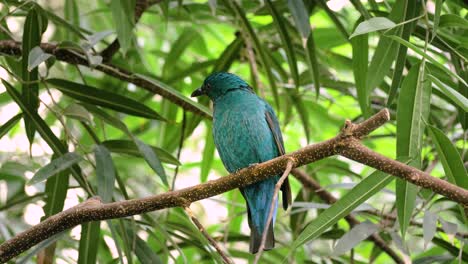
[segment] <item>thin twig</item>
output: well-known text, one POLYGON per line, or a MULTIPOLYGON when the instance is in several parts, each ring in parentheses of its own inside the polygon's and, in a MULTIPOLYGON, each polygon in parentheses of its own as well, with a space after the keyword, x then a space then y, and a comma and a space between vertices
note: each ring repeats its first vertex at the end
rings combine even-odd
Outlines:
POLYGON ((185 206, 185 210, 190 217, 192 221, 197 227, 200 231, 221 256, 224 262, 228 264, 232 264, 233 262, 220 247, 218 243, 208 234, 206 230, 200 222, 194 215, 190 208, 185 206))
POLYGON ((283 183, 286 179, 291 171, 295 163, 293 159, 289 159, 287 163, 286 168, 283 174, 276 184, 272 200, 270 206, 268 217, 262 234, 262 237, 258 252, 255 257, 254 264, 257 264, 264 250, 267 235, 267 231, 272 221, 273 215, 275 210, 274 209, 278 199, 278 194, 281 187, 283 183))

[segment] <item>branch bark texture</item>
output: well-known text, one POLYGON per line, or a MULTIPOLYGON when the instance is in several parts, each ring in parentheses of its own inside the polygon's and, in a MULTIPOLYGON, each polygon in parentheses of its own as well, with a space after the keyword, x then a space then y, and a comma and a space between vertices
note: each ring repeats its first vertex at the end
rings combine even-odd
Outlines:
MULTIPOLYGON (((54 55, 57 60, 66 62, 70 64, 86 66, 102 72, 106 74, 126 82, 132 83, 154 94, 158 94, 184 109, 207 118, 211 119, 210 115, 185 101, 181 97, 170 92, 165 88, 159 86, 145 79, 135 75, 131 72, 120 67, 105 62, 92 67, 87 60, 85 55, 78 51, 65 48, 60 48, 58 45, 50 43, 42 43, 40 46, 44 52, 54 55)), ((12 40, 0 40, 0 53, 15 56, 21 56, 21 42, 17 42, 12 40)))
POLYGON ((193 202, 217 195, 239 187, 243 187, 267 178, 272 175, 282 174, 289 161, 293 161, 293 167, 298 167, 333 155, 340 154, 418 185, 432 190, 437 193, 465 206, 468 206, 468 190, 463 189, 399 162, 389 159, 362 146, 358 140, 389 120, 389 110, 384 109, 363 123, 356 125, 348 121, 339 135, 326 141, 307 146, 290 154, 284 155, 252 167, 248 167, 230 175, 195 186, 148 197, 105 204, 101 203, 100 198, 92 198, 81 204, 53 216, 21 233, 0 245, 0 262, 5 262, 53 235, 82 223, 124 217, 172 207, 187 207, 193 202))

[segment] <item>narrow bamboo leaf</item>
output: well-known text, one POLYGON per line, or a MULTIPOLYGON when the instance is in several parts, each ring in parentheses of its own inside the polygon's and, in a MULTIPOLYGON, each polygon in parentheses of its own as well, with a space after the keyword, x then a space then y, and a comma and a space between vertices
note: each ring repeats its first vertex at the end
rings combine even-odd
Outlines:
POLYGON ((101 145, 97 145, 94 151, 96 163, 96 171, 98 186, 98 194, 104 203, 112 202, 112 198, 115 180, 116 174, 115 169, 110 152, 105 146, 101 145))
POLYGON ((48 59, 53 56, 53 55, 42 52, 44 51, 38 46, 36 46, 30 51, 28 59, 28 65, 27 70, 30 72, 40 65, 40 64, 44 62, 48 59))
POLYGON ((369 198, 381 190, 393 180, 393 177, 382 172, 376 171, 362 181, 329 208, 320 213, 318 217, 308 224, 293 243, 292 248, 294 249, 307 242, 318 237, 330 227, 347 215, 354 209, 364 202, 369 198))
MULTIPOLYGON (((424 120, 428 120, 429 112, 431 89, 431 83, 426 77, 424 61, 422 64, 413 65, 402 84, 401 91, 399 98, 397 112, 397 158, 410 157, 413 161, 409 164, 419 169, 421 166, 421 158, 422 142, 425 126, 424 120)), ((415 204, 418 189, 415 185, 398 178, 396 186, 396 201, 398 217, 402 238, 404 239, 407 227, 408 227, 415 204)))
MULTIPOLYGON (((371 69, 367 74, 366 86, 369 94, 371 94, 374 89, 381 84, 384 78, 389 71, 395 59, 399 44, 391 39, 381 36, 379 42, 369 65, 369 69, 371 69)), ((392 8, 392 10, 389 15, 388 19, 396 23, 402 22, 406 15, 409 0, 402 0, 400 1, 396 1, 392 8)), ((400 35, 402 28, 396 28, 389 31, 391 33, 400 35)))
MULTIPOLYGON (((80 19, 78 6, 76 2, 76 0, 65 0, 64 8, 64 12, 65 20, 69 21, 73 26, 78 27, 80 26, 80 19)), ((78 42, 78 38, 76 34, 73 32, 68 31, 70 30, 65 30, 66 38, 67 40, 72 41, 77 43, 78 42)))
POLYGON ((87 38, 87 43, 88 47, 87 48, 89 49, 93 47, 102 40, 107 37, 114 33, 112 30, 108 30, 104 31, 98 32, 88 37, 87 38))
POLYGON ((316 54, 316 50, 315 41, 313 36, 314 36, 312 31, 310 31, 309 36, 304 44, 306 46, 304 46, 306 53, 307 62, 310 70, 313 77, 315 90, 316 92, 316 98, 318 98, 320 91, 320 80, 319 76, 320 76, 316 54))
POLYGON ((134 11, 135 7, 135 0, 111 0, 110 7, 114 21, 117 31, 118 40, 124 55, 131 46, 134 37, 133 30, 135 23, 134 11))
MULTIPOLYGON (((108 140, 102 142, 102 145, 106 147, 109 151, 116 153, 121 153, 135 156, 142 157, 142 154, 141 154, 133 141, 125 140, 108 140)), ((154 146, 150 146, 159 158, 160 158, 161 162, 167 163, 175 165, 181 165, 181 163, 171 154, 165 150, 154 146)))
POLYGON ((144 158, 147 162, 148 164, 156 173, 161 179, 166 186, 169 186, 164 168, 162 165, 160 160, 151 147, 134 137, 133 138, 133 139, 137 147, 142 154, 144 158))
POLYGON ((457 261, 454 263, 461 263, 468 262, 468 255, 465 250, 460 250, 460 248, 456 247, 452 244, 448 242, 443 239, 436 237, 434 237, 432 242, 435 244, 448 252, 453 256, 457 258, 463 260, 461 261, 457 261))
MULTIPOLYGON (((67 31, 65 32, 73 33, 73 35, 77 36, 81 39, 85 40, 86 36, 81 32, 83 32, 87 34, 92 34, 92 32, 88 30, 79 27, 79 24, 74 24, 74 22, 71 23, 55 14, 55 13, 45 9, 41 11, 43 11, 51 21, 53 21, 56 25, 64 27, 67 31)), ((71 41, 74 39, 67 39, 71 41)))
MULTIPOLYGON (((69 178, 70 170, 64 170, 59 172, 54 176, 47 179, 45 187, 46 198, 45 199, 45 204, 43 208, 45 216, 42 220, 46 218, 56 214, 62 211, 64 206, 65 199, 67 194, 69 183, 69 178)), ((53 159, 56 160, 57 155, 53 155, 53 159)))
POLYGON ((307 142, 311 141, 310 140, 311 131, 309 117, 309 111, 304 102, 302 97, 298 92, 294 90, 289 89, 288 88, 287 93, 291 99, 291 104, 295 107, 301 121, 303 127, 307 142))
POLYGON ((433 23, 432 36, 432 41, 436 36, 440 20, 440 16, 442 8, 443 2, 443 0, 436 0, 435 3, 435 10, 433 23))
POLYGON ((162 82, 144 75, 138 74, 134 75, 145 80, 152 83, 152 84, 156 85, 162 89, 166 92, 170 93, 172 95, 177 97, 182 100, 186 103, 196 108, 207 115, 208 116, 212 116, 211 112, 207 107, 192 100, 183 95, 178 91, 172 87, 162 82))
POLYGON ((395 27, 396 25, 394 22, 389 19, 385 17, 375 17, 368 20, 364 21, 359 24, 351 35, 350 38, 356 37, 356 36, 369 33, 374 32, 385 29, 389 29, 395 27))
POLYGON ((14 116, 6 122, 1 126, 0 127, 0 139, 10 131, 18 122, 22 117, 22 113, 21 113, 14 116))
POLYGON ((89 124, 93 123, 91 114, 82 106, 78 104, 74 103, 72 104, 71 104, 65 108, 62 114, 65 116, 85 122, 89 124))
POLYGON ((311 31, 309 19, 309 15, 307 13, 303 0, 288 0, 288 6, 296 25, 302 37, 302 39, 308 39, 309 36, 311 31))
POLYGON ((206 130, 205 147, 203 153, 203 158, 201 164, 201 171, 200 176, 201 182, 206 182, 208 177, 209 172, 211 168, 213 162, 215 151, 214 138, 213 140, 211 121, 210 123, 206 122, 205 121, 206 126, 206 130))
MULTIPOLYGON (((391 105, 395 99, 398 93, 398 89, 400 88, 403 75, 403 72, 406 61, 407 51, 407 47, 403 45, 399 45, 398 48, 397 57, 395 63, 390 90, 388 93, 387 106, 391 105)), ((421 6, 419 2, 415 1, 408 1, 404 19, 406 21, 413 19, 419 14, 421 6)), ((402 39, 408 40, 413 31, 417 21, 412 21, 414 22, 407 23, 402 26, 402 30, 398 32, 402 39)))
POLYGON ((165 62, 163 66, 163 76, 167 78, 168 77, 174 74, 175 65, 179 62, 181 57, 183 53, 197 37, 200 37, 196 30, 186 28, 180 35, 171 45, 171 49, 165 58, 165 62))
POLYGON ((276 84, 275 79, 269 65, 270 65, 268 58, 265 53, 267 52, 261 44, 257 34, 248 20, 244 11, 239 5, 236 1, 225 0, 225 3, 230 6, 230 7, 236 15, 237 18, 240 19, 240 22, 248 38, 252 43, 253 47, 259 56, 259 59, 269 81, 271 90, 273 95, 276 107, 279 108, 280 104, 279 96, 278 91, 276 84))
POLYGON ((468 86, 467 82, 462 78, 454 72, 447 68, 436 60, 431 56, 426 53, 418 47, 411 43, 397 36, 391 35, 393 36, 387 36, 390 38, 406 46, 423 57, 434 65, 436 66, 445 72, 449 75, 455 78, 465 85, 468 86))
MULTIPOLYGON (((30 83, 38 80, 38 70, 36 69, 30 71, 28 70, 29 62, 29 56, 34 47, 40 45, 41 40, 42 28, 48 25, 42 25, 42 21, 41 15, 36 5, 32 5, 32 7, 27 14, 24 26, 22 44, 22 80, 24 80, 22 87, 22 95, 24 99, 25 105, 33 111, 37 111, 39 104, 39 87, 37 83, 30 83)), ((26 134, 31 146, 33 142, 36 129, 29 116, 26 115, 24 118, 26 134)))
POLYGON ((48 164, 38 170, 33 177, 29 180, 28 184, 31 185, 45 180, 50 177, 55 175, 60 172, 68 168, 82 160, 81 156, 73 152, 69 152, 53 160, 48 164))
POLYGON ((361 109, 362 114, 366 117, 370 117, 370 100, 368 92, 366 86, 366 81, 368 68, 369 54, 368 39, 368 35, 364 34, 363 35, 357 36, 352 39, 351 40, 353 58, 352 63, 354 77, 359 105, 361 109))
MULTIPOLYGON (((435 143, 439 158, 442 164, 447 178, 449 182, 465 189, 468 189, 468 175, 460 155, 456 148, 452 143, 448 137, 442 131, 437 128, 433 126, 429 125, 428 127, 432 139, 435 143)), ((458 205, 462 218, 466 221, 466 216, 465 211, 462 205, 458 205)))
POLYGON ((276 28, 279 34, 285 51, 287 56, 289 66, 294 82, 297 88, 299 85, 299 76, 296 59, 294 53, 294 48, 284 21, 282 20, 284 19, 281 15, 276 9, 274 4, 270 0, 266 0, 265 3, 272 17, 276 28))
POLYGON ((445 14, 440 17, 439 27, 458 27, 462 29, 468 29, 468 20, 457 15, 453 14, 445 14))
MULTIPOLYGON (((55 153, 59 155, 65 155, 68 151, 64 144, 54 135, 50 128, 38 114, 27 107, 23 99, 16 89, 10 84, 6 81, 2 79, 2 81, 8 93, 21 109, 24 115, 29 117, 34 124, 34 125, 41 136, 55 153)), ((80 169, 77 165, 73 165, 71 169, 72 173, 74 177, 80 185, 80 186, 89 191, 87 187, 86 181, 81 173, 80 169)))
POLYGON ((325 2, 325 0, 319 0, 319 2, 321 6, 325 11, 330 18, 334 23, 335 25, 339 30, 342 34, 345 39, 349 39, 349 34, 347 31, 347 30, 335 13, 329 8, 325 2))
POLYGON ((347 233, 339 239, 335 246, 333 250, 333 255, 339 256, 345 253, 353 248, 368 237, 374 233, 378 231, 379 227, 371 222, 367 220, 355 226, 347 233))
POLYGON ((424 212, 423 227, 424 248, 426 248, 429 242, 431 242, 434 237, 436 232, 437 222, 438 216, 428 210, 424 212))
POLYGON ((81 236, 79 246, 78 264, 97 263, 96 261, 100 238, 100 221, 94 222, 90 222, 82 224, 81 236))
POLYGON ((126 229, 127 235, 132 242, 135 254, 140 262, 143 264, 162 264, 163 262, 158 255, 154 252, 152 248, 148 246, 147 242, 140 238, 130 227, 126 227, 126 229))
POLYGON ((212 71, 215 72, 224 71, 228 71, 228 70, 235 59, 239 57, 239 53, 242 47, 244 42, 243 38, 239 36, 234 39, 226 48, 218 58, 214 66, 212 71))
POLYGON ((428 75, 428 78, 434 83, 436 88, 437 88, 444 94, 449 98, 456 104, 466 112, 468 112, 468 99, 464 96, 454 89, 448 86, 443 83, 433 75, 428 75))
POLYGON ((135 100, 119 95, 119 94, 110 92, 93 87, 60 79, 49 79, 46 81, 65 94, 77 100, 87 103, 101 106, 132 115, 133 115, 160 120, 166 120, 153 110, 145 105, 135 100))

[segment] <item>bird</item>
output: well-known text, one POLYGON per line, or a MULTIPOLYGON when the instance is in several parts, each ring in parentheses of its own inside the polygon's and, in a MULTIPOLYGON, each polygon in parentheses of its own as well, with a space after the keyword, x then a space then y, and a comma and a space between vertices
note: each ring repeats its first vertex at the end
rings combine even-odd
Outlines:
MULTIPOLYGON (((215 146, 225 167, 229 173, 260 163, 264 162, 285 154, 284 143, 277 117, 272 107, 264 100, 255 94, 251 86, 238 76, 227 72, 215 72, 208 76, 200 87, 192 93, 190 97, 208 96, 213 103, 213 121, 212 128, 215 146)), ((268 228, 266 225, 276 184, 281 175, 271 175, 271 177, 239 189, 246 201, 248 217, 248 223, 251 231, 249 249, 250 253, 254 254, 258 252, 264 230, 267 230, 264 250, 274 249, 275 239, 273 230, 278 204, 278 198, 275 205, 272 220, 268 228)), ((291 203, 291 191, 289 182, 286 178, 281 187, 283 209, 286 210, 291 203)))

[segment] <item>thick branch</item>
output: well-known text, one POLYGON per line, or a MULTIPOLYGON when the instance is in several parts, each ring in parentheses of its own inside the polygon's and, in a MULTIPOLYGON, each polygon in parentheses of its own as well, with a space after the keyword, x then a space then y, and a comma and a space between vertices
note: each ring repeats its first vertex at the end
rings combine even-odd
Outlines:
MULTIPOLYGON (((391 160, 360 145, 354 135, 354 131, 366 131, 371 132, 371 124, 365 122, 359 125, 346 126, 342 133, 332 139, 312 145, 307 146, 297 151, 254 166, 243 169, 228 176, 202 184, 187 188, 144 198, 103 204, 97 199, 92 199, 49 218, 37 225, 21 233, 0 245, 0 262, 5 262, 43 240, 57 233, 86 222, 119 218, 172 207, 187 207, 190 203, 220 194, 236 188, 243 187, 283 172, 289 160, 293 160, 295 168, 339 153, 362 163, 389 173, 427 188, 465 206, 468 206, 468 191, 419 171, 402 163, 391 160), (355 149, 362 152, 356 153, 355 149)), ((372 126, 376 128, 388 120, 388 110, 384 109, 375 115, 372 126)))
MULTIPOLYGON (((203 111, 181 99, 180 95, 167 91, 166 88, 161 87, 124 69, 109 63, 101 63, 93 68, 123 81, 131 83, 155 94, 158 94, 186 110, 202 116, 204 117, 211 118, 210 114, 203 111)), ((54 55, 57 60, 63 61, 72 64, 79 65, 90 66, 84 54, 82 54, 78 51, 68 49, 60 48, 55 44, 47 43, 43 43, 39 46, 47 53, 54 55)), ((12 40, 0 40, 0 53, 15 56, 21 56, 21 42, 16 42, 12 40)))

